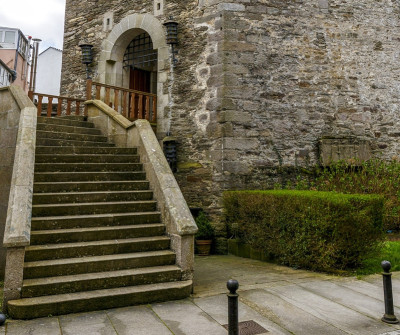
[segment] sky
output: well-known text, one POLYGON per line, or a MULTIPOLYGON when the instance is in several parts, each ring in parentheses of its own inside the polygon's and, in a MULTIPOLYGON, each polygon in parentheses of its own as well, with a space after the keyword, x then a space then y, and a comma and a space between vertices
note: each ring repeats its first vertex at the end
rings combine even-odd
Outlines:
POLYGON ((39 38, 43 41, 40 44, 40 52, 51 46, 62 50, 64 24, 65 6, 65 0, 0 0, 0 26, 15 28, 19 28, 26 36, 31 36, 34 38, 39 38))

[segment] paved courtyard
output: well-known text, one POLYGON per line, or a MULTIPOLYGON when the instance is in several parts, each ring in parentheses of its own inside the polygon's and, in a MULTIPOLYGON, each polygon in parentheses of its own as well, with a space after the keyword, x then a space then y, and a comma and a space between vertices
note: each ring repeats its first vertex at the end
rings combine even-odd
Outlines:
MULTIPOLYGON (((212 256, 196 259, 195 291, 191 298, 179 301, 85 313, 45 318, 27 321, 8 320, 6 325, 0 328, 0 335, 98 335, 165 335, 169 334, 182 335, 227 335, 223 325, 227 323, 227 296, 226 281, 231 278, 237 279, 241 285, 238 291, 240 296, 239 311, 240 322, 253 320, 266 330, 256 334, 302 334, 306 335, 353 334, 367 335, 378 334, 393 335, 400 334, 400 325, 387 325, 380 321, 384 311, 382 281, 381 275, 368 276, 361 280, 324 275, 231 256, 212 256)), ((393 284, 396 316, 400 316, 400 273, 394 273, 393 284)))

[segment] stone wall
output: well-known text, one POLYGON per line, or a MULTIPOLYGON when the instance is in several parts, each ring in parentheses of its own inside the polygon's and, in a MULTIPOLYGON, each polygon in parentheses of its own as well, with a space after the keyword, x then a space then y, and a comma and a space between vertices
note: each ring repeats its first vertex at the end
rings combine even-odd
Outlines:
MULTIPOLYGON (((159 112, 162 118, 170 120, 170 133, 178 139, 178 172, 176 176, 190 207, 203 207, 218 222, 221 211, 221 192, 226 189, 267 188, 287 178, 294 178, 298 168, 307 168, 319 163, 321 138, 339 139, 353 143, 367 143, 372 155, 380 155, 388 159, 398 155, 400 147, 399 114, 399 69, 398 62, 400 46, 399 16, 400 6, 397 1, 299 0, 294 1, 278 0, 206 0, 136 1, 127 5, 125 1, 87 1, 67 0, 66 27, 64 47, 62 93, 83 95, 85 73, 80 61, 79 41, 86 39, 95 46, 96 59, 92 68, 95 74, 102 40, 107 36, 114 25, 131 13, 152 13, 163 23, 171 14, 180 26, 177 67, 168 66, 163 91, 169 98, 168 104, 159 112), (158 3, 163 4, 156 10, 158 3)), ((224 252, 224 223, 215 223, 220 236, 217 250, 224 252)), ((166 134, 158 133, 159 140, 166 134)))
POLYGON ((6 249, 2 247, 4 232, 6 221, 9 197, 11 182, 14 160, 18 130, 20 115, 20 109, 7 87, 0 90, 0 170, 0 242, 1 246, 0 251, 0 277, 4 278, 5 259, 6 255, 6 249))

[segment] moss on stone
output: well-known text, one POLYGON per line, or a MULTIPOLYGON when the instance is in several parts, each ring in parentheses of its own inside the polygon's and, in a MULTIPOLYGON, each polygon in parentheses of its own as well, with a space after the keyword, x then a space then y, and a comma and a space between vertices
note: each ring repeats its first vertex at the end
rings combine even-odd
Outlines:
POLYGON ((197 162, 192 162, 188 161, 190 162, 184 162, 178 163, 178 169, 181 170, 195 169, 202 168, 203 166, 203 165, 197 162))

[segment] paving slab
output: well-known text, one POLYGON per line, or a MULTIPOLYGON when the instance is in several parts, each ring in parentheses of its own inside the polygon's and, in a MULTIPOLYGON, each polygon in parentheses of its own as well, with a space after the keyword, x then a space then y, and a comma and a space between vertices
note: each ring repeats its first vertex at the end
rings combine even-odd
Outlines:
POLYGON ((371 297, 383 302, 384 297, 383 294, 383 287, 381 282, 380 285, 373 284, 364 280, 359 280, 351 278, 343 278, 345 279, 340 279, 336 281, 336 284, 341 286, 346 287, 361 294, 365 296, 371 297))
POLYGON ((108 310, 107 314, 113 325, 118 335, 146 335, 150 334, 165 335, 171 335, 172 333, 167 327, 148 306, 136 306, 132 307, 108 310))
POLYGON ((153 304, 152 307, 153 311, 157 314, 175 335, 197 335, 202 334, 223 335, 227 335, 227 332, 225 328, 202 310, 191 301, 188 299, 174 302, 158 304, 153 304))
POLYGON ((104 310, 99 312, 92 312, 88 313, 72 314, 59 317, 60 324, 62 332, 62 335, 76 335, 80 334, 95 335, 118 335, 114 328, 106 312, 104 310))
POLYGON ((375 319, 370 318, 349 308, 329 300, 316 294, 306 290, 297 285, 289 285, 285 286, 281 286, 268 289, 268 291, 280 296, 283 299, 289 303, 318 318, 322 319, 340 329, 351 334, 370 335, 389 331, 394 329, 380 321, 379 322, 380 316, 375 319))
POLYGON ((6 325, 6 334, 9 335, 62 335, 58 318, 54 317, 50 317, 48 318, 43 318, 26 321, 8 321, 6 325))
POLYGON ((264 287, 264 285, 277 285, 288 282, 301 282, 330 277, 321 274, 303 270, 298 270, 270 263, 262 262, 245 258, 241 258, 232 256, 209 256, 207 257, 196 257, 195 267, 194 290, 194 297, 209 296, 226 292, 226 283, 230 278, 234 278, 240 282, 240 286, 242 290, 252 289, 264 287))
POLYGON ((318 318, 296 306, 265 290, 249 290, 251 291, 240 292, 241 301, 248 306, 259 313, 264 317, 272 321, 281 327, 297 335, 333 335, 346 334, 345 332, 329 324, 322 319, 318 318))
MULTIPOLYGON (((374 319, 378 319, 384 315, 384 304, 380 300, 364 295, 344 286, 341 286, 329 281, 320 281, 316 283, 301 283, 299 286, 339 304, 345 306, 370 317, 374 319)), ((395 308, 395 314, 400 315, 400 309, 395 308)))
MULTIPOLYGON (((228 324, 228 310, 227 299, 228 299, 226 294, 222 294, 216 296, 201 298, 194 299, 194 303, 215 320, 221 324, 228 324)), ((290 335, 291 333, 272 321, 263 316, 248 306, 241 302, 239 302, 239 322, 252 320, 256 322, 264 328, 271 334, 278 335, 290 335)))

